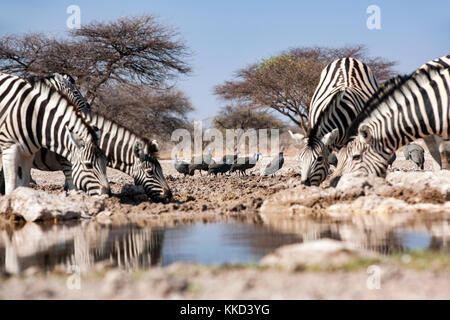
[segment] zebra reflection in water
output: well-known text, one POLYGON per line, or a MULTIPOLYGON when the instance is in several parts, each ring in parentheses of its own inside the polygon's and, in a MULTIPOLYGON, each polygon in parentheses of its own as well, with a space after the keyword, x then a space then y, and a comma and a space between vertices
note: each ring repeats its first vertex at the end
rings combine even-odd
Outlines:
POLYGON ((104 268, 117 268, 129 271, 148 268, 153 266, 162 265, 162 245, 164 237, 164 230, 155 228, 141 228, 133 224, 119 227, 107 227, 89 222, 84 225, 78 224, 74 226, 62 225, 48 227, 35 224, 26 225, 21 229, 8 234, 5 230, 0 232, 0 272, 4 271, 14 274, 20 273, 31 267, 36 268, 40 271, 47 272, 56 270, 65 271, 75 269, 81 273, 104 268))

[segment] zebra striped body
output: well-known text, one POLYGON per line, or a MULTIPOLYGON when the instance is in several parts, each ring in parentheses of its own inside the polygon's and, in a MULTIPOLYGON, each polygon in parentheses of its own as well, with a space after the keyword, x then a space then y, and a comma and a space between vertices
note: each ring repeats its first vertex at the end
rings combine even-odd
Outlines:
MULTIPOLYGON (((150 142, 147 140, 138 136, 128 129, 102 116, 91 111, 86 111, 82 113, 84 120, 92 126, 100 129, 101 135, 99 138, 99 145, 101 149, 105 154, 108 160, 108 166, 121 171, 133 177, 135 184, 143 186, 146 193, 152 200, 165 202, 171 200, 172 196, 170 189, 164 177, 162 169, 157 157, 158 146, 155 141, 150 142)), ((66 184, 70 185, 71 169, 69 163, 64 159, 53 153, 43 150, 37 153, 34 162, 35 168, 48 171, 56 171, 63 170, 66 177, 66 184)))
POLYGON ((41 148, 46 148, 68 159, 72 164, 74 182, 78 188, 85 190, 91 195, 109 193, 109 184, 106 177, 106 159, 97 145, 96 132, 84 121, 75 105, 64 95, 43 81, 29 82, 16 76, 0 73, 0 142, 6 186, 5 192, 9 193, 19 185, 28 185, 30 178, 30 171, 34 156, 41 148), (79 177, 83 171, 94 177, 92 181, 82 181, 79 177))
POLYGON ((450 82, 450 69, 445 67, 428 65, 428 67, 420 69, 410 76, 404 77, 400 76, 389 81, 380 88, 367 104, 362 112, 351 126, 349 133, 349 144, 339 152, 338 168, 333 178, 336 182, 343 173, 354 172, 383 176, 387 170, 388 160, 397 149, 413 141, 433 134, 448 140, 450 134, 449 128, 450 116, 449 94, 450 82))
POLYGON ((75 105, 79 111, 90 110, 90 105, 75 85, 75 81, 71 75, 64 73, 54 73, 53 75, 46 77, 29 76, 25 79, 33 85, 35 83, 39 83, 53 87, 75 105))
POLYGON ((318 185, 327 177, 329 166, 327 159, 332 148, 340 149, 344 144, 347 129, 359 113, 366 102, 378 88, 376 80, 372 72, 368 66, 354 58, 342 58, 331 63, 322 71, 319 83, 311 100, 309 118, 311 129, 307 138, 303 138, 304 145, 299 156, 301 163, 301 183, 308 185, 318 185))

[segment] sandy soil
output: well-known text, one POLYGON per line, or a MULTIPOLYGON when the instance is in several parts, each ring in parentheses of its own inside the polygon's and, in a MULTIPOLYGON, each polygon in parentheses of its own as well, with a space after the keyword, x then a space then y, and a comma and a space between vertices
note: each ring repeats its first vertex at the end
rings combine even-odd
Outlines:
POLYGON ((320 271, 290 272, 273 269, 261 269, 249 267, 208 267, 196 265, 176 263, 164 268, 158 267, 145 272, 127 273, 118 270, 104 271, 82 276, 76 279, 64 273, 47 276, 31 276, 6 278, 0 281, 0 298, 15 299, 446 299, 450 298, 448 271, 423 271, 402 268, 391 264, 380 265, 381 275, 379 289, 367 285, 370 275, 365 268, 355 271, 336 271, 332 272, 320 271))

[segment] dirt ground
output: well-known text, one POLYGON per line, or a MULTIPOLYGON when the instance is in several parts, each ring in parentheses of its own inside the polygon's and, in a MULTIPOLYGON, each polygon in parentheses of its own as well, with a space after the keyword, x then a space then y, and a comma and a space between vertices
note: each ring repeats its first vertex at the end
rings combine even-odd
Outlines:
POLYGON ((158 267, 145 272, 131 274, 117 270, 104 271, 81 277, 74 282, 68 275, 62 273, 44 276, 11 277, 0 281, 0 298, 5 299, 446 299, 450 299, 448 271, 424 271, 400 268, 394 265, 381 265, 381 279, 379 287, 366 286, 370 275, 365 270, 324 272, 319 271, 291 272, 273 269, 262 269, 247 267, 208 267, 196 265, 176 263, 164 268, 158 267))
MULTIPOLYGON (((450 280, 448 264, 436 270, 403 268, 400 263, 381 263, 383 273, 381 287, 377 290, 369 290, 366 283, 368 278, 367 265, 353 269, 329 271, 305 270, 301 272, 291 272, 275 268, 245 267, 211 267, 178 263, 164 267, 153 268, 147 271, 129 274, 116 270, 100 270, 96 273, 81 276, 81 290, 69 290, 67 285, 68 277, 63 274, 29 274, 18 276, 0 275, 0 299, 110 299, 114 298, 153 299, 384 299, 450 299, 450 280)), ((140 188, 135 187, 131 178, 116 170, 108 170, 113 196, 101 199, 101 211, 108 215, 98 215, 99 222, 118 223, 137 222, 146 225, 175 225, 180 223, 197 221, 210 222, 229 219, 254 223, 263 223, 261 208, 267 199, 277 202, 278 196, 291 207, 294 203, 283 199, 282 193, 293 189, 303 191, 308 190, 300 185, 297 167, 298 163, 294 158, 287 158, 283 168, 273 177, 262 177, 258 173, 270 159, 265 157, 246 177, 230 176, 216 177, 197 174, 193 177, 184 177, 175 171, 172 161, 165 160, 161 162, 167 180, 176 200, 169 204, 149 203, 140 188)), ((440 210, 448 210, 448 194, 413 186, 382 189, 376 195, 393 197, 406 205, 426 204, 435 205, 440 210)), ((38 185, 33 188, 61 194, 64 178, 62 173, 33 171, 32 175, 38 185)), ((352 201, 361 195, 350 193, 338 198, 335 193, 328 199, 321 193, 310 207, 319 209, 313 214, 323 214, 323 210, 340 201, 352 201)), ((407 171, 419 171, 411 161, 405 161, 400 152, 390 172, 407 171)), ((431 162, 428 154, 424 171, 431 171, 431 162)), ((290 214, 289 219, 301 218, 301 216, 290 214)), ((321 192, 328 193, 327 189, 317 188, 321 192)))
MULTIPOLYGON (((149 203, 142 189, 134 186, 132 178, 117 170, 108 168, 107 174, 110 181, 113 196, 103 201, 105 206, 104 210, 113 213, 112 217, 118 222, 129 219, 139 219, 171 222, 173 219, 177 222, 190 221, 215 221, 219 219, 225 220, 231 218, 249 222, 260 219, 258 212, 264 200, 282 190, 291 189, 300 186, 300 177, 298 173, 298 162, 294 157, 285 158, 285 163, 282 169, 273 177, 266 177, 260 176, 260 172, 270 160, 270 158, 263 158, 253 169, 248 171, 249 177, 240 177, 234 174, 229 176, 208 176, 204 171, 202 176, 197 172, 194 177, 185 177, 177 172, 171 160, 162 160, 161 164, 167 181, 174 195, 174 202, 169 204, 149 203)), ((53 193, 61 193, 65 178, 61 172, 47 172, 32 170, 32 176, 38 184, 35 188, 53 193)), ((420 171, 412 161, 405 161, 402 154, 398 154, 398 157, 390 171, 420 171)), ((416 197, 416 202, 421 200, 430 201, 423 192, 415 195, 398 195, 403 198, 416 197)), ((425 165, 425 171, 431 171, 431 161, 428 156, 425 165)))

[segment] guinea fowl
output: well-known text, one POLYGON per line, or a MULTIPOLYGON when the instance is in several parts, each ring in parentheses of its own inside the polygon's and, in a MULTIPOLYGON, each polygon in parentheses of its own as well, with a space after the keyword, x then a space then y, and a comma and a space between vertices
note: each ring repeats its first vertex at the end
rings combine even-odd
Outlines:
POLYGON ((272 176, 280 169, 281 169, 284 163, 284 152, 285 148, 284 145, 281 149, 281 150, 278 155, 274 157, 270 163, 268 164, 264 170, 263 175, 265 176, 272 175, 272 176))
POLYGON ((237 171, 240 176, 241 174, 246 176, 246 170, 253 168, 256 164, 260 157, 261 153, 257 152, 259 153, 254 153, 252 157, 245 157, 237 158, 230 168, 230 171, 233 172, 237 171))
POLYGON ((237 158, 240 153, 240 151, 237 151, 235 155, 230 154, 226 155, 225 154, 222 158, 222 163, 231 163, 231 164, 235 162, 237 158))
POLYGON ((422 171, 424 168, 424 149, 419 145, 412 143, 403 147, 403 149, 404 155, 406 160, 409 160, 413 161, 422 171))
POLYGON ((189 169, 189 163, 184 161, 179 161, 177 155, 175 155, 175 159, 174 166, 178 173, 184 174, 184 176, 188 175, 188 174, 192 175, 194 174, 190 174, 189 169))
POLYGON ((234 155, 227 155, 223 156, 222 161, 222 163, 211 162, 209 166, 208 173, 208 175, 213 173, 216 177, 219 172, 222 175, 229 171, 236 160, 240 151, 239 151, 234 155))
POLYGON ((192 157, 191 162, 189 165, 189 174, 194 176, 195 170, 199 170, 201 176, 201 171, 208 171, 209 164, 213 161, 211 153, 211 149, 209 147, 208 152, 208 154, 195 157, 192 157))

